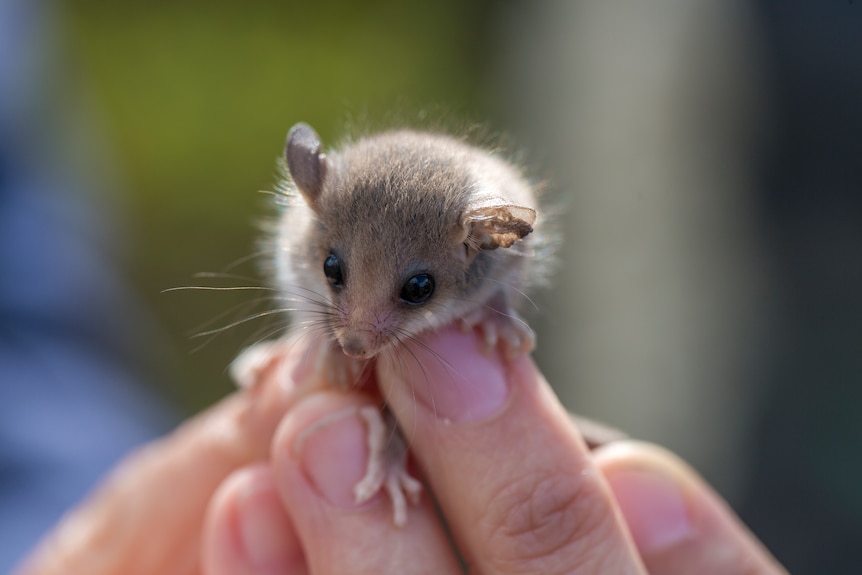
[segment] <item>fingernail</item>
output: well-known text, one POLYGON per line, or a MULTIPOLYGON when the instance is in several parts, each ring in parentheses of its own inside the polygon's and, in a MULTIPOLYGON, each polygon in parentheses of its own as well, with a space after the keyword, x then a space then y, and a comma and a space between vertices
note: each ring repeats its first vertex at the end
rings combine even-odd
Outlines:
POLYGON ((653 552, 668 548, 693 535, 693 525, 690 512, 683 493, 674 478, 655 469, 618 469, 606 477, 609 482, 635 542, 640 552, 653 552))
POLYGON ((507 400, 509 393, 509 385, 502 359, 497 352, 488 353, 473 331, 466 333, 454 327, 449 327, 437 332, 422 336, 422 345, 414 347, 409 354, 403 354, 399 359, 389 358, 385 361, 383 377, 403 380, 418 401, 424 404, 438 419, 462 422, 481 420, 497 413, 507 400))
POLYGON ((356 407, 349 407, 344 410, 335 412, 313 423, 297 436, 295 447, 302 468, 310 482, 321 495, 333 505, 344 508, 356 507, 354 487, 364 476, 368 458, 366 441, 367 429, 358 416, 356 407))
POLYGON ((278 506, 278 496, 271 480, 263 481, 259 479, 240 493, 237 503, 239 529, 241 544, 249 563, 260 573, 283 573, 301 557, 301 550, 290 542, 297 540, 292 534, 292 528, 283 509, 278 506))

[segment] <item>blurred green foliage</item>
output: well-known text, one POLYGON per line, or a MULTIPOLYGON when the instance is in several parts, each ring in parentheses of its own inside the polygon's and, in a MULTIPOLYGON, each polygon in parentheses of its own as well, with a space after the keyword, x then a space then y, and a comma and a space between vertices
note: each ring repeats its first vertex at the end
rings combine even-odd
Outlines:
MULTIPOLYGON (((311 123, 327 143, 335 143, 347 131, 419 119, 423 112, 445 110, 451 121, 478 119, 487 124, 494 102, 487 89, 494 2, 441 1, 408 3, 391 0, 371 2, 111 2, 90 0, 65 4, 63 12, 65 31, 94 98, 121 174, 132 226, 127 239, 133 248, 128 273, 164 330, 177 357, 164 359, 176 375, 176 381, 160 382, 165 391, 187 409, 199 409, 230 389, 226 369, 231 359, 259 333, 260 324, 229 330, 215 339, 189 337, 210 319, 214 328, 247 315, 247 310, 235 307, 256 297, 248 293, 162 292, 165 288, 188 285, 239 285, 245 281, 194 278, 197 272, 219 272, 255 252, 256 220, 268 214, 267 197, 255 192, 272 188, 286 131, 299 120, 311 123)), ((231 273, 261 277, 252 263, 234 268, 231 273)))

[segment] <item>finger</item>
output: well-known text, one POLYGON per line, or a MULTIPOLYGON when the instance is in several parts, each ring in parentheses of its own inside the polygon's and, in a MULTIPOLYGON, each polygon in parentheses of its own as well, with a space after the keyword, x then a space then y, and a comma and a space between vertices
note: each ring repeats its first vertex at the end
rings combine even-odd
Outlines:
POLYGON ((206 518, 201 549, 201 564, 203 575, 299 575, 307 573, 303 554, 296 534, 277 492, 271 468, 268 464, 257 464, 233 473, 219 488, 210 503, 206 518))
POLYGON ((301 541, 310 571, 316 575, 351 573, 456 573, 459 566, 428 498, 411 508, 406 526, 400 528, 394 527, 390 503, 381 493, 361 505, 356 503, 353 489, 363 476, 367 465, 366 427, 357 410, 369 402, 360 396, 330 392, 317 394, 301 402, 285 419, 273 443, 273 467, 279 492, 301 541))
POLYGON ((772 575, 786 572, 709 486, 689 467, 668 451, 649 444, 627 441, 602 446, 594 454, 595 460, 611 487, 643 560, 651 575, 680 575, 694 573, 705 575, 734 573, 772 575))
POLYGON ((528 356, 505 362, 496 354, 482 354, 483 346, 472 333, 465 334, 453 328, 424 336, 420 345, 411 345, 409 353, 391 354, 380 360, 378 370, 380 386, 402 426, 412 450, 419 459, 468 562, 480 573, 640 573, 644 572, 606 483, 594 465, 576 428, 528 356))
POLYGON ((40 545, 21 568, 18 575, 66 572, 100 575, 129 575, 157 573, 168 575, 185 575, 197 572, 200 530, 208 502, 217 487, 233 470, 268 457, 271 437, 282 416, 296 400, 301 390, 289 375, 298 369, 294 356, 289 356, 266 371, 260 384, 249 390, 235 393, 185 423, 165 438, 147 445, 123 461, 92 495, 64 518, 60 524, 40 545))

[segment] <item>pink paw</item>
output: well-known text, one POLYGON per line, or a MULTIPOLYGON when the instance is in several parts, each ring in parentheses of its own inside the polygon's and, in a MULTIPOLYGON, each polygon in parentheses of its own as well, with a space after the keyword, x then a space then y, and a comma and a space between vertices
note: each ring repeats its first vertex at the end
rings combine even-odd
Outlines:
POLYGON ((230 365, 229 372, 231 377, 240 389, 250 389, 260 380, 264 373, 273 367, 275 363, 284 360, 288 355, 287 343, 280 340, 274 341, 265 341, 246 348, 230 365))
POLYGON ((513 311, 503 312, 495 309, 479 308, 459 320, 464 331, 478 329, 482 335, 486 351, 490 353, 493 349, 499 345, 505 358, 511 360, 533 351, 535 344, 535 336, 531 327, 513 311))
POLYGON ((368 438, 369 456, 366 474, 354 488, 356 502, 361 503, 373 497, 381 488, 385 489, 392 503, 393 509, 393 522, 396 527, 403 527, 407 520, 407 503, 418 504, 422 490, 421 483, 409 475, 406 468, 407 458, 407 448, 394 420, 384 421, 384 417, 376 407, 368 406, 360 409, 359 414, 368 424, 368 438))
MULTIPOLYGON (((311 354, 309 360, 310 370, 308 380, 318 385, 326 385, 341 389, 347 389, 359 381, 368 362, 347 357, 336 343, 326 343, 313 349, 308 349, 305 353, 311 354)), ((230 366, 229 373, 239 388, 251 389, 269 369, 277 369, 279 364, 288 365, 285 360, 294 349, 295 341, 284 339, 258 343, 243 350, 230 366)), ((279 380, 289 377, 288 373, 278 375, 279 380)))

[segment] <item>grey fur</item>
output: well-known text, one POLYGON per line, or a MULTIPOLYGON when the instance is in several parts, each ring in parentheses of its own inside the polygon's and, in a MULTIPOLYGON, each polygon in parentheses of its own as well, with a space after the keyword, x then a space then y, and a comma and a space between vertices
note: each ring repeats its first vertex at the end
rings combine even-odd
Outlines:
MULTIPOLYGON (((286 207, 277 228, 277 271, 279 286, 290 294, 311 293, 330 302, 333 313, 326 321, 341 345, 361 338, 370 358, 402 337, 442 326, 488 304, 503 313, 512 313, 527 281, 531 247, 539 239, 534 231, 536 219, 536 200, 529 184, 515 167, 489 152, 448 136, 410 131, 393 131, 363 138, 323 156, 316 133, 305 124, 298 124, 289 133, 286 157, 291 176, 306 202, 286 207), (400 301, 399 294, 404 282, 417 273, 431 273, 437 286, 431 299, 423 305, 412 306, 400 301), (323 262, 331 251, 343 262, 344 288, 332 290, 323 273, 323 262)), ((316 307, 297 320, 320 323, 316 307)))

